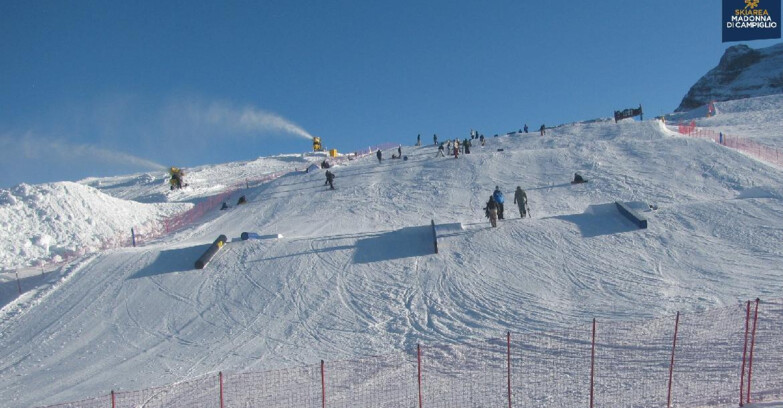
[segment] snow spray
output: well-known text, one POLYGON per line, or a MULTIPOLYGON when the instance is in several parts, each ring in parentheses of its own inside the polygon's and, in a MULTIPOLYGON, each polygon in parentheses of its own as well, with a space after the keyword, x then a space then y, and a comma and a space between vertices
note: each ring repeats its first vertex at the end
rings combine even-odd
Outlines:
POLYGON ((246 107, 242 109, 236 109, 223 104, 215 103, 208 107, 206 111, 206 119, 209 123, 245 131, 280 131, 312 140, 313 136, 308 132, 298 125, 276 114, 264 111, 251 107, 246 107))

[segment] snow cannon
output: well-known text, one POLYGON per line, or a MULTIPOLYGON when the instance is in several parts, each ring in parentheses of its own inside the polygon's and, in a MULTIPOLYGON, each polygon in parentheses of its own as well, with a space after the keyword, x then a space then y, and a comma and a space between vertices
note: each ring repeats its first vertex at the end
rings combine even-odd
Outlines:
POLYGON ((313 151, 317 152, 322 151, 324 150, 322 145, 321 142, 321 138, 319 137, 313 137, 313 151))
POLYGON ((170 177, 169 181, 171 190, 179 189, 186 185, 184 183, 184 179, 185 173, 181 168, 175 167, 170 167, 169 171, 170 177))
POLYGON ((195 269, 203 269, 210 261, 221 248, 226 244, 227 238, 225 235, 220 235, 205 252, 195 263, 195 269))

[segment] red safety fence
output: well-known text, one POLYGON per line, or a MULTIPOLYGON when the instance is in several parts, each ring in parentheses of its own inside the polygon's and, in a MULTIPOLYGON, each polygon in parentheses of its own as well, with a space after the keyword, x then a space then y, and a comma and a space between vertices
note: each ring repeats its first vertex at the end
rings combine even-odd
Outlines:
POLYGON ((694 120, 687 124, 677 124, 676 131, 681 134, 696 138, 711 140, 722 145, 741 151, 763 161, 783 167, 783 151, 780 149, 764 145, 748 138, 733 136, 713 130, 700 128, 696 126, 694 120))
POLYGON ((112 392, 106 396, 48 407, 297 407, 586 407, 602 406, 623 407, 734 407, 752 402, 783 401, 783 299, 771 301, 753 301, 699 313, 683 314, 640 322, 623 322, 599 320, 567 330, 538 333, 507 333, 500 337, 484 341, 449 345, 417 345, 403 352, 343 361, 322 361, 318 364, 272 371, 211 374, 166 386, 137 391, 112 392))

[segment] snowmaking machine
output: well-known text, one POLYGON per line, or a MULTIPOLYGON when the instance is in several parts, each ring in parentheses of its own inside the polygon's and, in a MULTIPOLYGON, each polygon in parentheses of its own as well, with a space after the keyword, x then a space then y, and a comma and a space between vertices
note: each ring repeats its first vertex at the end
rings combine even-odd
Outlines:
POLYGON ((313 137, 313 151, 317 152, 321 151, 325 150, 324 149, 321 143, 321 138, 319 137, 313 137))
POLYGON ((184 177, 185 175, 183 170, 177 167, 170 167, 169 171, 170 177, 169 184, 170 182, 170 190, 174 190, 175 188, 179 189, 188 184, 184 184, 184 177))

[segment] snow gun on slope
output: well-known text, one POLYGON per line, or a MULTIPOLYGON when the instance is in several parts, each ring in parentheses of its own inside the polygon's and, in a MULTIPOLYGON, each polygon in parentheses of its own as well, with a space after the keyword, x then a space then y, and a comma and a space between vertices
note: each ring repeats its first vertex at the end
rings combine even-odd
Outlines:
POLYGON ((221 248, 226 244, 227 238, 225 235, 220 235, 207 250, 195 263, 195 269, 203 269, 210 261, 221 248))

